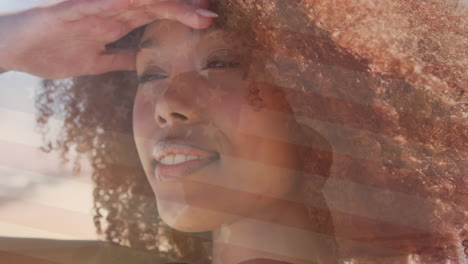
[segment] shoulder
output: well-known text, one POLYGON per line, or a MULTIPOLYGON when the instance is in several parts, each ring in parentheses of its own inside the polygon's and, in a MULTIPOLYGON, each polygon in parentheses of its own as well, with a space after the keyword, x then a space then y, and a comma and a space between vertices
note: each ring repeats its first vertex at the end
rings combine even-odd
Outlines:
POLYGON ((239 263, 240 264, 293 264, 293 263, 281 261, 270 259, 252 259, 254 260, 250 260, 239 263))

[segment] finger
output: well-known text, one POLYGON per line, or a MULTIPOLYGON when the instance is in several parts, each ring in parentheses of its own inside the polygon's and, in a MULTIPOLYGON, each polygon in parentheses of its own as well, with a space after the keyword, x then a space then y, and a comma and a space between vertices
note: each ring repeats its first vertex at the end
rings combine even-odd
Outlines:
POLYGON ((132 7, 141 7, 150 5, 156 3, 154 2, 168 1, 166 0, 133 0, 131 4, 132 7))
POLYGON ((155 20, 160 19, 168 19, 175 20, 194 28, 199 29, 210 27, 213 17, 217 15, 209 12, 211 11, 200 12, 198 8, 170 1, 164 2, 127 11, 119 17, 128 23, 134 28, 150 23, 155 20))
POLYGON ((88 74, 98 74, 115 71, 136 71, 136 51, 126 50, 121 51, 116 51, 109 53, 104 54, 99 57, 96 61, 94 66, 89 70, 88 74))
POLYGON ((161 18, 176 20, 186 25, 196 29, 201 29, 209 27, 212 23, 212 19, 219 16, 218 15, 208 10, 204 9, 194 9, 193 7, 185 6, 181 6, 183 7, 173 9, 173 12, 167 12, 162 14, 161 18))
MULTIPOLYGON (((203 8, 205 9, 209 7, 209 0, 171 0, 173 1, 189 5, 199 8, 203 8)), ((139 7, 151 5, 155 3, 156 2, 160 2, 169 1, 167 0, 133 0, 131 4, 132 7, 139 7)))
POLYGON ((106 13, 113 13, 120 10, 123 10, 129 7, 132 0, 66 0, 50 6, 50 11, 60 18, 65 21, 74 21, 90 15, 102 15, 106 13))

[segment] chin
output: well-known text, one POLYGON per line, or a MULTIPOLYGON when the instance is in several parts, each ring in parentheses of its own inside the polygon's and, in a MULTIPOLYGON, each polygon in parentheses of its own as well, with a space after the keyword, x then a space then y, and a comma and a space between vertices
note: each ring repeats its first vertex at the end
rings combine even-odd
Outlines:
POLYGON ((226 224, 230 224, 238 219, 238 217, 229 214, 217 212, 214 211, 192 206, 185 204, 163 201, 158 201, 158 207, 159 215, 167 225, 179 231, 186 232, 206 232, 215 230, 226 224))

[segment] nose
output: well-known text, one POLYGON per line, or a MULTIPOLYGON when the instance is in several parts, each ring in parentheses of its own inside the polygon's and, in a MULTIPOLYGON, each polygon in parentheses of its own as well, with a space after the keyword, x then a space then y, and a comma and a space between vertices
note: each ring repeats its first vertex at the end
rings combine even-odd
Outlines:
POLYGON ((201 119, 201 112, 200 105, 196 103, 199 96, 199 90, 200 86, 203 86, 202 80, 193 72, 189 72, 185 73, 181 73, 174 77, 169 79, 168 87, 162 96, 159 97, 155 105, 155 121, 160 127, 164 127, 182 124, 189 124, 199 122, 201 119))

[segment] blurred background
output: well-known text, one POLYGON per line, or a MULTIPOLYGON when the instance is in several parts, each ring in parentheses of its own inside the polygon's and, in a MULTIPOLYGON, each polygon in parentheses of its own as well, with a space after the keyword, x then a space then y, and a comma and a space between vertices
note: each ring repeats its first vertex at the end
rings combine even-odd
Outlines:
MULTIPOLYGON (((0 73, 0 233, 0 237, 17 237, 88 240, 96 238, 91 214, 92 202, 91 170, 85 161, 81 162, 83 167, 79 175, 72 175, 72 164, 63 164, 57 152, 47 154, 38 149, 41 145, 41 137, 35 126, 36 111, 34 105, 35 92, 40 88, 41 79, 26 74, 15 72, 0 73)), ((0 0, 0 12, 9 12, 54 1, 48 0, 0 0)), ((61 123, 59 119, 55 119, 51 127, 51 136, 58 133, 61 123)))

